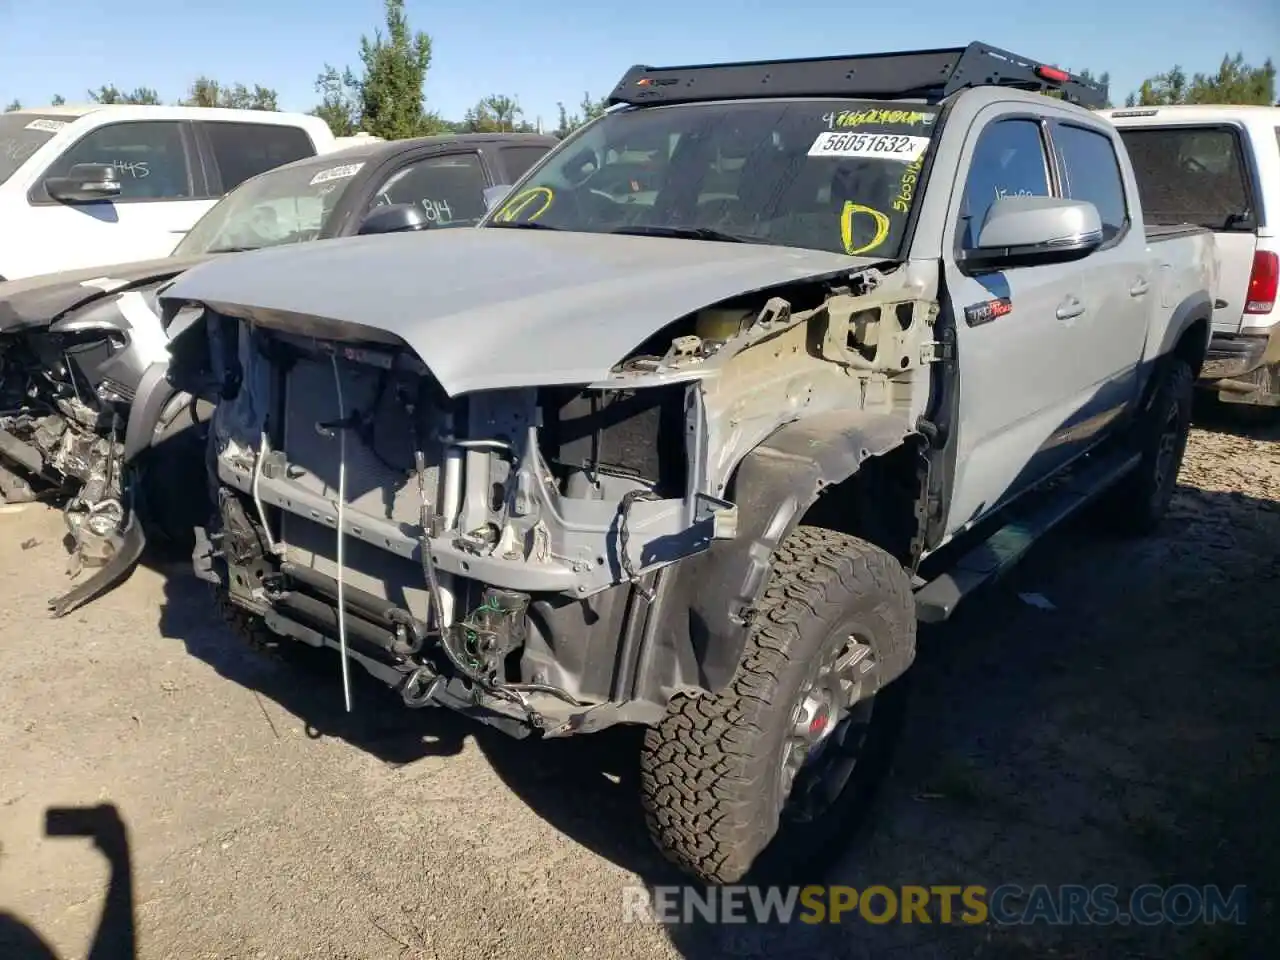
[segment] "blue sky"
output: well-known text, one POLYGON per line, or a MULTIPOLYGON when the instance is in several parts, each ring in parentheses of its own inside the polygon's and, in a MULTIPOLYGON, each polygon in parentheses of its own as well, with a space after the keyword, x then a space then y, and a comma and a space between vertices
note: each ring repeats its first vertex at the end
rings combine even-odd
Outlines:
MULTIPOLYGON (((554 126, 558 99, 576 106, 585 90, 603 96, 630 65, 805 56, 958 45, 976 38, 1071 69, 1109 70, 1116 102, 1145 77, 1179 63, 1189 72, 1213 70, 1224 51, 1242 51, 1249 63, 1280 56, 1280 0, 1078 0, 1057 4, 1002 0, 973 4, 949 0, 863 4, 842 0, 692 0, 686 3, 642 4, 622 0, 460 3, 456 5, 407 0, 410 23, 434 37, 434 60, 425 85, 429 107, 453 118, 489 92, 518 96, 528 118, 554 126)), ((356 64, 359 37, 380 25, 381 0, 128 0, 0 0, 0 101, 39 105, 59 93, 70 102, 84 101, 86 89, 110 82, 122 88, 154 86, 165 100, 177 99, 196 74, 205 73, 224 82, 260 83, 278 90, 282 109, 309 109, 317 102, 312 82, 324 63, 356 64)))

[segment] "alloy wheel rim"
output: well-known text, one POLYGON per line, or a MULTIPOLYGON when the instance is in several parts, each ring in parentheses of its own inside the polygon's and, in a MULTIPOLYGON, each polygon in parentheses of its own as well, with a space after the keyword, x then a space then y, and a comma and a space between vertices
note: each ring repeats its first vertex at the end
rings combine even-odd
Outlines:
POLYGON ((813 821, 823 815, 845 790, 861 756, 874 710, 874 696, 863 696, 877 664, 871 646, 855 634, 847 637, 844 643, 833 647, 801 691, 791 719, 779 771, 783 818, 795 821, 813 821))

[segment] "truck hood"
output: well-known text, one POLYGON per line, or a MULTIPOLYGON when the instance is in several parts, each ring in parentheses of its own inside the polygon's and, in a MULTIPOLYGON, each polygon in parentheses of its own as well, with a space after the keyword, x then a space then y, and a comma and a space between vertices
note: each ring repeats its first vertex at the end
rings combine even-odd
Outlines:
POLYGON ((183 302, 202 303, 219 312, 269 326, 332 340, 400 340, 415 352, 449 394, 522 386, 590 383, 605 379, 616 362, 676 319, 730 297, 797 280, 848 273, 882 261, 827 252, 757 244, 499 228, 466 228, 321 241, 248 253, 194 267, 162 292, 162 308, 168 315, 183 302))
POLYGON ((134 287, 152 281, 160 282, 210 258, 213 254, 181 258, 166 258, 48 274, 0 283, 0 332, 13 333, 51 324, 63 315, 126 287, 134 287))

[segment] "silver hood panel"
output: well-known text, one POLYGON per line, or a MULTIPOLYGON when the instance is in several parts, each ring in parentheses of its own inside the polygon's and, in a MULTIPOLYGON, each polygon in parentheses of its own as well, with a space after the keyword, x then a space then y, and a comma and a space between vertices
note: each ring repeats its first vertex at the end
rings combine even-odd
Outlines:
POLYGON ((449 394, 522 386, 588 383, 607 378, 611 367, 646 340, 679 317, 733 296, 795 280, 858 270, 880 260, 774 246, 676 239, 493 228, 465 228, 322 241, 243 254, 195 266, 163 291, 162 303, 170 309, 182 302, 200 302, 229 315, 328 339, 347 340, 398 338, 416 352, 449 394))

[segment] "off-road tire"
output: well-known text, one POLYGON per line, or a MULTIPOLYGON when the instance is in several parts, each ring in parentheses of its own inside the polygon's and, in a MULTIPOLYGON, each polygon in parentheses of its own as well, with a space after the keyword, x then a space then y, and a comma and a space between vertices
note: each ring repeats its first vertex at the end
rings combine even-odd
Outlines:
POLYGON ((641 779, 642 803, 651 837, 666 857, 685 871, 708 883, 735 883, 749 873, 762 881, 791 882, 801 868, 815 876, 840 849, 840 840, 861 819, 889 765, 905 707, 905 676, 876 691, 871 723, 853 773, 841 796, 823 816, 803 825, 778 818, 782 786, 778 774, 802 689, 829 644, 846 642, 854 626, 866 637, 878 661, 900 673, 914 659, 916 624, 910 579, 897 561, 883 550, 855 537, 817 527, 800 526, 778 548, 768 584, 753 613, 744 652, 731 681, 719 695, 675 696, 658 726, 647 731, 642 750, 641 779))
POLYGON ((1194 375, 1189 364, 1180 358, 1170 356, 1157 385, 1151 405, 1135 426, 1134 440, 1141 455, 1140 463, 1106 495, 1103 504, 1105 517, 1111 528, 1125 535, 1147 535, 1156 529, 1166 514, 1174 492, 1190 432, 1194 394, 1194 375), (1171 460, 1161 464, 1162 444, 1172 443, 1171 460))

